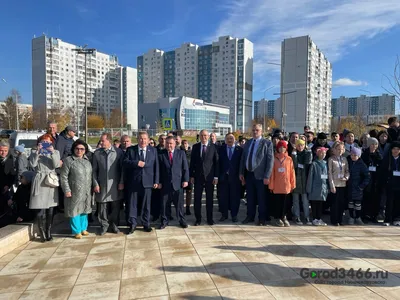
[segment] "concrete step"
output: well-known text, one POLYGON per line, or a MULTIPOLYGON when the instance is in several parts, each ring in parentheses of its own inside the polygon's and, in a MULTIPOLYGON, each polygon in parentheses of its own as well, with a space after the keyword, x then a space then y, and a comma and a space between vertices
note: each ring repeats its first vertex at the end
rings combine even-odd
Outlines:
POLYGON ((22 223, 20 224, 14 224, 6 226, 0 229, 0 257, 1 257, 19 247, 25 244, 30 241, 33 237, 33 223, 22 223))

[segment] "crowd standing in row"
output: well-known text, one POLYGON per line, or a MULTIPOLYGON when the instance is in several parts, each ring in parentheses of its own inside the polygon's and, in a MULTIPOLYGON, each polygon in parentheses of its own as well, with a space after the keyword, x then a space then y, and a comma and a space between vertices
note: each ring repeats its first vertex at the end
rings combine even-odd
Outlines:
POLYGON ((69 218, 72 232, 78 239, 88 234, 88 218, 94 206, 101 227, 100 236, 109 231, 119 234, 120 210, 125 207, 125 217, 131 235, 140 221, 146 233, 152 231, 151 222, 160 219, 160 229, 165 228, 173 218, 171 208, 173 203, 180 227, 187 228, 186 215, 191 215, 190 208, 193 194, 194 204, 195 226, 202 225, 202 196, 205 189, 206 201, 206 220, 209 225, 216 224, 213 217, 214 191, 216 187, 220 217, 219 222, 225 221, 231 213, 232 222, 236 223, 241 200, 245 189, 247 196, 247 214, 242 224, 255 222, 258 208, 258 225, 265 225, 273 218, 276 226, 290 226, 290 218, 298 225, 327 225, 322 219, 323 210, 330 210, 330 224, 337 226, 344 225, 344 212, 348 211, 348 225, 382 221, 384 225, 400 225, 400 202, 398 196, 400 189, 400 146, 397 118, 389 118, 389 131, 372 131, 362 136, 357 142, 353 133, 346 130, 342 134, 332 133, 330 142, 325 133, 314 134, 307 126, 303 135, 291 133, 287 140, 279 129, 269 138, 263 138, 262 124, 253 125, 251 139, 236 141, 233 134, 226 134, 224 143, 218 143, 216 135, 203 130, 199 134, 200 142, 190 147, 188 141, 170 134, 158 136, 158 144, 144 132, 139 132, 137 145, 132 146, 130 137, 125 135, 119 140, 113 140, 109 133, 102 134, 96 150, 92 154, 87 144, 75 137, 75 129, 69 126, 58 136, 56 123, 49 123, 48 132, 40 137, 36 149, 26 158, 23 145, 16 146, 12 157, 7 142, 0 142, 0 167, 1 197, 0 226, 15 222, 32 221, 36 216, 41 241, 52 240, 51 229, 56 206, 69 218))

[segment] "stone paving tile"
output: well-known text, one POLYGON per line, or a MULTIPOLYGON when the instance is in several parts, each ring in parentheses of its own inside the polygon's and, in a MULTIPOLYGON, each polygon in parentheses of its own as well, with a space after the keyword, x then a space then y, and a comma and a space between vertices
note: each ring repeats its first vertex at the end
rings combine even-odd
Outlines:
POLYGON ((59 288, 72 287, 75 283, 80 271, 78 270, 65 270, 61 272, 59 270, 55 270, 55 271, 39 273, 30 284, 26 290, 34 290, 52 288, 59 288))
POLYGON ((19 299, 24 300, 49 299, 60 300, 67 300, 72 290, 72 288, 51 288, 53 289, 48 289, 32 290, 24 292, 19 299))
POLYGON ((119 300, 120 282, 121 281, 117 280, 113 281, 97 283, 81 285, 76 285, 73 289, 71 294, 68 300, 81 300, 94 299, 119 300))
POLYGON ((83 268, 80 273, 76 283, 76 285, 82 285, 91 284, 116 280, 120 280, 121 276, 122 264, 117 264, 101 266, 84 268, 83 268))
POLYGON ((33 280, 36 276, 36 272, 32 274, 26 274, 12 275, 0 276, 0 295, 4 293, 21 293, 21 291, 24 291, 33 280))
POLYGON ((198 291, 208 289, 215 289, 216 287, 211 278, 209 274, 205 272, 191 272, 189 273, 177 273, 166 275, 169 291, 171 295, 175 294, 198 291))
POLYGON ((151 297, 169 295, 166 281, 164 275, 157 275, 159 276, 144 277, 140 278, 126 279, 122 280, 120 294, 120 300, 131 299, 136 299, 147 298, 151 297))
POLYGON ((223 288, 219 288, 218 290, 223 298, 224 299, 236 299, 240 300, 244 299, 261 300, 270 300, 275 299, 267 289, 263 285, 249 284, 245 284, 247 285, 233 286, 223 288))

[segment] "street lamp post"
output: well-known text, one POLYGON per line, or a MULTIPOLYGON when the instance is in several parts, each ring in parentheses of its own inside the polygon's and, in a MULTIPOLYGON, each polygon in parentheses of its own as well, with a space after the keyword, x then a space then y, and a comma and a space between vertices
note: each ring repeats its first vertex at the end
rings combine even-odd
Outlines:
MULTIPOLYGON (((85 141, 87 144, 88 140, 88 111, 87 92, 87 55, 93 55, 91 54, 95 53, 96 49, 90 49, 86 48, 87 45, 83 46, 85 47, 76 48, 78 49, 73 49, 74 52, 75 50, 77 54, 83 54, 85 58, 85 84, 85 141)), ((78 112, 79 110, 79 102, 78 104, 78 112)), ((78 137, 79 135, 79 127, 78 129, 78 137)))
POLYGON ((265 116, 265 111, 266 97, 266 93, 267 91, 272 89, 276 87, 275 86, 271 86, 269 87, 264 91, 263 104, 263 121, 264 133, 266 129, 265 118, 266 114, 265 116))
POLYGON ((279 95, 281 98, 281 128, 283 132, 285 132, 286 120, 287 113, 286 110, 286 96, 287 94, 291 94, 297 92, 296 90, 293 91, 277 93, 274 93, 274 95, 279 95))

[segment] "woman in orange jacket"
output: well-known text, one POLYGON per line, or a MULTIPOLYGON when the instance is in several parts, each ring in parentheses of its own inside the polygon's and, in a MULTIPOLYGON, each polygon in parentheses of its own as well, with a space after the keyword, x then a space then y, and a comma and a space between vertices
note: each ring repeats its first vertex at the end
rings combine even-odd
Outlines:
POLYGON ((277 149, 274 160, 274 164, 272 174, 270 178, 269 187, 273 194, 273 198, 276 206, 276 225, 282 227, 289 227, 290 225, 286 217, 287 206, 289 203, 288 199, 288 195, 295 189, 296 183, 294 167, 292 159, 287 153, 287 142, 282 140, 278 142, 276 149, 277 149))

